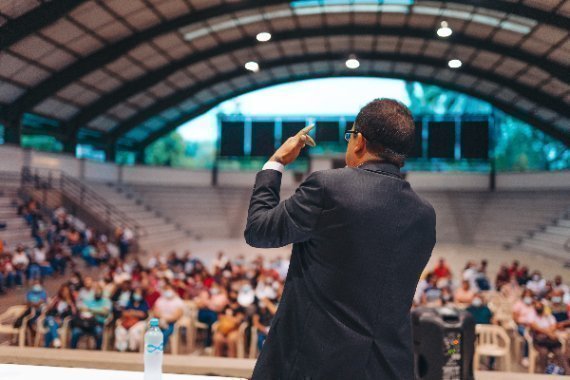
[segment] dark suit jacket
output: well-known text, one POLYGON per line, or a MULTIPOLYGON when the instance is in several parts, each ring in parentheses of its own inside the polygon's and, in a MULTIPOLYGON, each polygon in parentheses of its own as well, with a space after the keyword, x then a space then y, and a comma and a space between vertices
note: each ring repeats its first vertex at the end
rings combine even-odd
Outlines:
POLYGON ((314 172, 303 182, 292 197, 279 204, 281 173, 274 170, 265 170, 258 173, 252 195, 245 234, 248 245, 265 248, 278 247, 293 243, 291 262, 282 298, 254 371, 253 380, 340 379, 413 379, 413 361, 410 310, 418 279, 430 256, 436 239, 434 209, 412 190, 408 182, 401 180, 397 166, 373 161, 358 168, 346 168, 314 172))

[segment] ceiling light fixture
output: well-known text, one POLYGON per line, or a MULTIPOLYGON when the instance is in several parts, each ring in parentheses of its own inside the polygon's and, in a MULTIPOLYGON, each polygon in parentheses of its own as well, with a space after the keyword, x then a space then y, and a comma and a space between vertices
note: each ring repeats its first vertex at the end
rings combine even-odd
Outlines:
POLYGON ((440 37, 445 38, 451 36, 452 33, 452 29, 451 29, 446 21, 442 21, 440 25, 440 27, 437 31, 437 35, 440 37))
POLYGON ((260 68, 258 63, 254 61, 250 61, 245 64, 245 69, 250 71, 253 72, 258 72, 260 68))
POLYGON ((458 59, 453 59, 449 61, 448 64, 449 67, 454 69, 459 68, 462 66, 462 61, 458 59))
POLYGON ((360 62, 358 60, 355 55, 351 55, 346 61, 345 63, 346 67, 353 70, 358 68, 360 66, 360 62))
POLYGON ((266 42, 270 40, 272 36, 271 35, 269 32, 261 32, 256 35, 256 37, 257 41, 262 42, 266 42))

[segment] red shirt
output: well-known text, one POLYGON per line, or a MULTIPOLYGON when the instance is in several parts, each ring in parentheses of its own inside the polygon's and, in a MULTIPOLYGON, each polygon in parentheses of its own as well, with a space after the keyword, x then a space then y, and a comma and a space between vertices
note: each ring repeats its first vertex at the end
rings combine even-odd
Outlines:
POLYGON ((439 266, 435 268, 433 272, 436 277, 438 278, 442 278, 449 277, 450 275, 450 271, 448 267, 444 265, 443 266, 439 266))
POLYGON ((156 301, 160 296, 160 294, 158 291, 154 291, 151 293, 147 293, 145 299, 149 307, 149 309, 152 309, 156 301))

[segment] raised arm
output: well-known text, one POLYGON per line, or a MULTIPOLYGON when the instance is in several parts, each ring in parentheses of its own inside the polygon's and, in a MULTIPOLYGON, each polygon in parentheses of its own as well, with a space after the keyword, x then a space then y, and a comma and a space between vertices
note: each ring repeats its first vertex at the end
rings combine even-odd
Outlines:
POLYGON ((244 234, 246 242, 253 247, 264 248, 273 248, 308 240, 313 232, 324 205, 324 196, 325 184, 319 172, 311 174, 299 187, 293 196, 281 203, 279 195, 282 174, 275 170, 268 169, 258 172, 249 208, 246 228, 244 234))

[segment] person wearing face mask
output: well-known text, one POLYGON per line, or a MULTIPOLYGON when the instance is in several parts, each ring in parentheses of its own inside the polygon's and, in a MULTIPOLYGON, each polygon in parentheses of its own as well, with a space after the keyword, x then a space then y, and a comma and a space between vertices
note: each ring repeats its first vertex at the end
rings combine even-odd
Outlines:
POLYGON ((168 344, 169 339, 173 332, 175 323, 183 316, 184 307, 184 303, 180 297, 179 297, 170 283, 165 283, 161 296, 156 301, 153 308, 153 317, 160 319, 160 326, 163 333, 164 340, 163 341, 165 350, 168 344))
MULTIPOLYGON (((470 305, 465 310, 472 315, 474 319, 476 324, 494 324, 493 314, 485 302, 483 296, 479 293, 473 295, 470 305)), ((488 368, 493 370, 495 362, 495 357, 488 357, 488 368)))
POLYGON ((206 290, 202 291, 197 299, 197 305, 199 308, 198 319, 199 321, 208 325, 207 335, 205 345, 209 348, 212 344, 212 332, 211 327, 218 319, 218 314, 222 312, 229 302, 227 292, 216 283, 214 281, 210 290, 206 290))
POLYGON ((257 308, 256 312, 253 316, 252 320, 253 326, 257 328, 258 339, 257 344, 259 352, 260 352, 269 332, 270 326, 274 316, 277 311, 277 306, 268 299, 266 298, 260 300, 257 304, 257 308))
POLYGON ((15 328, 19 328, 22 326, 24 318, 30 316, 27 323, 27 327, 34 333, 36 329, 36 322, 40 315, 47 301, 47 294, 38 278, 32 281, 32 285, 26 294, 26 299, 27 307, 23 314, 15 320, 14 325, 15 328))
POLYGON ((493 324, 493 314, 484 301, 481 294, 475 294, 470 304, 466 309, 473 317, 477 325, 478 324, 493 324))
POLYGON ((118 351, 125 352, 127 348, 131 351, 137 351, 140 346, 146 325, 145 321, 148 317, 149 308, 144 297, 144 290, 139 287, 132 292, 128 303, 122 311, 115 330, 115 347, 118 351))
POLYGON ((540 272, 536 271, 534 271, 532 275, 530 280, 526 283, 526 288, 531 290, 535 295, 541 296, 543 295, 546 288, 546 280, 541 276, 540 272))
POLYGON ((214 355, 221 357, 226 353, 226 357, 234 358, 237 357, 237 353, 239 333, 239 327, 244 319, 244 314, 243 309, 240 308, 234 309, 228 305, 223 312, 218 317, 217 328, 213 336, 214 351, 214 355))
MULTIPOLYGON (((525 329, 530 325, 535 318, 536 314, 535 308, 533 307, 534 303, 534 296, 532 291, 528 289, 525 289, 522 294, 522 298, 515 303, 513 307, 513 319, 517 325, 517 328, 519 335, 524 336, 525 329)), ((526 342, 524 344, 524 349, 522 363, 524 367, 528 367, 528 346, 526 342)))
POLYGON ((546 369, 549 356, 553 355, 553 361, 563 368, 566 374, 570 374, 570 366, 567 359, 562 355, 562 346, 555 332, 557 331, 558 325, 555 319, 552 315, 545 312, 544 305, 537 300, 534 304, 536 315, 534 319, 530 324, 530 331, 533 338, 533 345, 538 352, 537 367, 537 373, 543 373, 546 369))
POLYGON ((568 307, 563 301, 563 292, 560 290, 553 290, 549 293, 548 298, 548 311, 551 313, 558 323, 565 322, 569 320, 568 315, 568 307))
POLYGON ((76 349, 80 338, 85 335, 89 335, 95 337, 97 350, 101 350, 103 333, 106 319, 111 315, 111 302, 108 298, 103 296, 103 288, 99 285, 95 286, 93 299, 86 300, 79 308, 79 316, 72 320, 72 326, 71 348, 76 349))
POLYGON ((59 328, 63 323, 66 318, 76 315, 77 311, 76 303, 68 284, 62 284, 56 297, 51 300, 47 308, 46 315, 44 322, 44 326, 47 330, 44 337, 44 346, 48 349, 53 343, 53 347, 60 348, 63 344, 59 336, 59 328))

